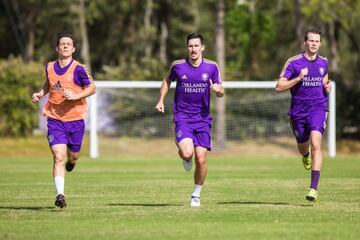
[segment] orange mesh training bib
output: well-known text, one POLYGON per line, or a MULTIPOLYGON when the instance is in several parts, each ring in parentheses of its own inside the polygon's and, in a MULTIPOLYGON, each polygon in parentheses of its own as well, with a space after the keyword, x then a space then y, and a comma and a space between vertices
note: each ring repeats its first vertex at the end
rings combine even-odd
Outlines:
POLYGON ((54 69, 55 62, 50 62, 47 67, 48 78, 49 84, 49 97, 48 101, 43 110, 43 114, 48 117, 63 121, 65 122, 83 119, 86 117, 87 111, 87 103, 86 99, 74 100, 67 100, 64 96, 64 90, 66 89, 76 94, 81 92, 83 88, 75 84, 73 80, 75 68, 79 63, 76 61, 74 59, 67 71, 62 75, 57 75, 54 69))

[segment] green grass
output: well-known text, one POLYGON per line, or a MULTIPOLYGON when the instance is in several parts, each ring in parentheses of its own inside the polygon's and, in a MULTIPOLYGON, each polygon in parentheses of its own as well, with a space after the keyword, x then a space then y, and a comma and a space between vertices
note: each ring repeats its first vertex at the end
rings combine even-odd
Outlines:
POLYGON ((326 160, 321 176, 319 201, 314 204, 306 203, 305 196, 309 182, 309 171, 304 170, 299 158, 291 157, 229 157, 223 158, 209 154, 208 167, 208 177, 202 192, 202 208, 193 210, 188 206, 193 186, 192 173, 186 173, 182 168, 181 162, 176 155, 165 157, 130 157, 122 158, 120 152, 118 158, 101 157, 98 161, 83 157, 73 172, 66 175, 65 188, 68 206, 65 210, 55 209, 54 204, 55 191, 51 174, 52 163, 49 157, 0 157, 0 239, 193 239, 356 239, 360 239, 360 159, 353 156, 345 156, 326 160))

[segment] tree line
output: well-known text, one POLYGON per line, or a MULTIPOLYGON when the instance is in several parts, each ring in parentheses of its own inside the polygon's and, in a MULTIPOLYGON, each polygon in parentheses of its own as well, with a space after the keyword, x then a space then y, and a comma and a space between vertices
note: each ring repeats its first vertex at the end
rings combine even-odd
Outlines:
MULTIPOLYGON (((0 85, 8 84, 18 77, 33 79, 33 84, 25 86, 28 92, 43 82, 43 65, 56 57, 55 47, 57 33, 62 32, 70 32, 77 38, 77 49, 76 58, 85 63, 96 80, 119 79, 142 80, 161 80, 168 68, 171 61, 186 56, 185 39, 188 33, 197 31, 204 35, 206 48, 205 57, 219 61, 223 58, 223 73, 226 81, 237 80, 273 80, 277 78, 283 65, 288 58, 302 51, 304 31, 311 27, 319 28, 323 33, 321 54, 329 59, 330 77, 337 83, 337 117, 338 135, 342 137, 350 136, 360 138, 359 88, 360 68, 360 1, 348 0, 321 1, 315 0, 268 1, 254 0, 184 0, 180 1, 162 0, 64 0, 60 2, 53 0, 2 0, 0 4, 0 60, 0 85), (39 74, 37 78, 28 77, 35 72, 39 74), (26 71, 28 64, 32 64, 32 70, 26 71), (35 66, 41 70, 34 71, 35 66), (223 39, 218 37, 224 34, 223 39)), ((0 135, 15 135, 6 127, 10 117, 1 116, 0 121, 0 135)), ((1 96, 1 113, 8 105, 9 98, 1 96)), ((23 126, 31 126, 35 124, 36 117, 23 126)), ((17 133, 24 134, 28 131, 17 133)))

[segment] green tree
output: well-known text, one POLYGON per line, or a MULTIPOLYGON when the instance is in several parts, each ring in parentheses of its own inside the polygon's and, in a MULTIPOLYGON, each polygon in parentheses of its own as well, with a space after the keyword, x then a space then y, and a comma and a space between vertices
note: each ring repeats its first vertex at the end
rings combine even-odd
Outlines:
POLYGON ((225 18, 226 24, 226 36, 227 44, 226 48, 227 52, 227 73, 228 79, 253 79, 267 79, 271 72, 270 73, 266 66, 271 60, 273 56, 269 50, 274 42, 276 33, 275 19, 268 4, 258 1, 241 1, 243 2, 233 1, 232 6, 228 6, 229 10, 225 18))
POLYGON ((26 63, 20 58, 11 58, 7 60, 0 60, 0 113, 1 111, 0 120, 0 136, 26 136, 32 133, 32 131, 37 125, 38 105, 31 103, 31 93, 37 89, 44 80, 44 73, 43 66, 34 62, 26 63))

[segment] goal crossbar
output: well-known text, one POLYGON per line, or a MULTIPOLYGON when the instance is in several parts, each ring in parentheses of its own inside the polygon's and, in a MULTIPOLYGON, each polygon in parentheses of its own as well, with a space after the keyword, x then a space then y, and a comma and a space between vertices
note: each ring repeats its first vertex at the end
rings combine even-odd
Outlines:
MULTIPOLYGON (((328 150, 328 154, 331 158, 336 156, 336 86, 335 82, 332 81, 332 91, 329 95, 329 103, 328 126, 328 136, 327 140, 328 150)), ((161 84, 161 81, 125 81, 114 80, 110 81, 95 81, 95 84, 98 89, 105 88, 142 89, 160 88, 161 84)), ((90 97, 90 154, 89 152, 91 158, 97 158, 99 155, 98 132, 98 128, 97 124, 98 118, 97 103, 97 99, 96 94, 90 97)), ((228 81, 223 83, 224 89, 275 89, 276 81, 228 81)), ((170 87, 174 88, 175 84, 170 87)))

